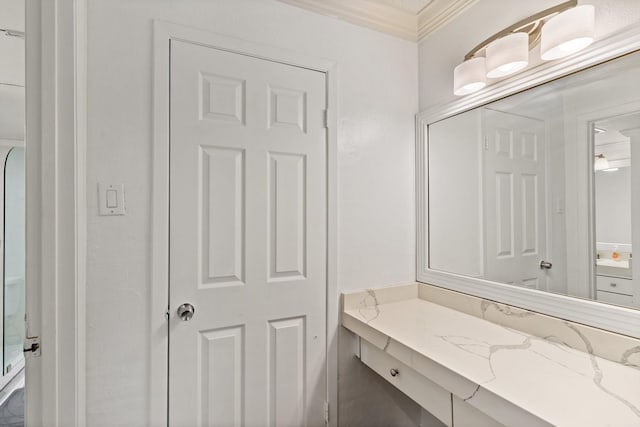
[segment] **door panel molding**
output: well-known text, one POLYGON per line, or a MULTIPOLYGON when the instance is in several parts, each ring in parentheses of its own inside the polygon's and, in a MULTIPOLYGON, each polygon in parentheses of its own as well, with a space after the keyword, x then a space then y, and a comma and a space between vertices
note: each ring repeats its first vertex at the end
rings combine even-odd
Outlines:
POLYGON ((486 107, 483 111, 483 125, 484 153, 482 162, 485 185, 484 194, 486 252, 484 277, 488 280, 528 287, 539 284, 544 285, 541 290, 546 290, 547 271, 539 268, 540 261, 548 258, 546 233, 547 233, 545 194, 539 194, 545 187, 547 169, 545 147, 546 125, 544 121, 492 109, 486 107))
MULTIPOLYGON (((168 351, 168 324, 166 317, 168 308, 169 222, 169 89, 170 41, 177 40, 192 43, 280 63, 322 72, 326 74, 327 114, 327 233, 327 378, 328 402, 333 408, 337 408, 337 340, 339 296, 337 286, 337 68, 333 62, 290 51, 162 21, 155 19, 153 27, 154 36, 153 103, 153 160, 152 273, 150 323, 151 327, 150 348, 150 425, 157 426, 168 425, 168 385, 167 381, 168 351)), ((234 111, 216 111, 216 105, 206 102, 202 97, 203 118, 216 120, 230 119, 244 125, 243 109, 237 105, 234 111)), ((233 94, 238 104, 244 101, 242 85, 226 86, 218 79, 207 76, 211 90, 217 89, 226 93, 233 89, 233 94)), ((282 129, 304 131, 306 124, 297 117, 284 116, 273 118, 282 129)), ((285 102, 290 107, 300 106, 300 100, 292 100, 291 94, 282 92, 283 99, 274 101, 285 102)), ((337 426, 336 416, 330 418, 329 426, 337 426)), ((287 107, 284 112, 295 112, 287 107)))

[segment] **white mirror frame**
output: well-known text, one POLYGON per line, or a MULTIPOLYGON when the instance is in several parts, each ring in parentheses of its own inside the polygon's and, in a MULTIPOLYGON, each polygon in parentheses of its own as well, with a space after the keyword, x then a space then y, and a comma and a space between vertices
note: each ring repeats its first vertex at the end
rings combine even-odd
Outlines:
POLYGON ((635 51, 640 50, 640 28, 636 25, 596 42, 583 51, 564 60, 545 63, 505 80, 501 81, 473 94, 446 104, 434 107, 420 113, 416 117, 416 162, 417 254, 417 281, 422 282, 552 316, 630 336, 640 338, 640 310, 605 304, 600 302, 514 286, 430 269, 428 265, 428 222, 428 153, 426 149, 428 136, 428 125, 460 113, 479 107, 508 96, 635 51))

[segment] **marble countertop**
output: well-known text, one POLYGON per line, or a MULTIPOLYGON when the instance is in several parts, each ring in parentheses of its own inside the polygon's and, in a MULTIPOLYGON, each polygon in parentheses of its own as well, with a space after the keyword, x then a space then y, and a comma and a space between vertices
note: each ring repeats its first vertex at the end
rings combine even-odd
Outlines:
MULTIPOLYGON (((460 398, 507 425, 602 426, 640 426, 640 368, 621 364, 532 335, 487 321, 413 296, 391 298, 390 302, 378 303, 375 289, 349 296, 351 302, 344 304, 343 325, 373 344, 400 359, 427 377, 438 376, 438 367, 462 380, 440 380, 440 384, 460 398), (523 422, 522 413, 532 415, 527 422, 523 422), (516 411, 499 407, 512 404, 516 411)), ((575 327, 575 332, 585 343, 586 349, 591 348, 588 339, 575 327)))

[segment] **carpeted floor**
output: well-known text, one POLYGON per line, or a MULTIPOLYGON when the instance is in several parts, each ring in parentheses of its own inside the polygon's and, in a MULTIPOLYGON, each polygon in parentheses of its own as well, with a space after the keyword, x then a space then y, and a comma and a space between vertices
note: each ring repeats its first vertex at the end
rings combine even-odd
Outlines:
POLYGON ((0 407, 0 427, 24 427, 24 389, 21 388, 14 391, 0 407))

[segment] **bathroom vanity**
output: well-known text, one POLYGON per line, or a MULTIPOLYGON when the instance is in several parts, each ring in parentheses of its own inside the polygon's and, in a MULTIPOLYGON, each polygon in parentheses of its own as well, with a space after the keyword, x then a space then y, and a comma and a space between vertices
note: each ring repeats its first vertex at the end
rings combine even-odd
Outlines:
POLYGON ((415 284, 343 294, 342 325, 357 336, 357 357, 447 426, 640 426, 640 270, 631 250, 640 243, 640 106, 640 88, 636 83, 640 64, 640 33, 637 28, 611 36, 561 64, 543 64, 514 79, 506 79, 474 94, 420 113, 417 117, 416 173, 417 263, 415 284))
POLYGON ((629 426, 640 425, 640 340, 547 316, 429 285, 418 283, 406 285, 361 291, 343 294, 342 325, 358 336, 358 357, 365 364, 411 398, 447 426, 629 426))
POLYGON ((626 306, 634 306, 634 295, 636 294, 633 277, 631 244, 613 244, 597 242, 596 245, 597 254, 596 265, 596 300, 608 303, 626 306))

